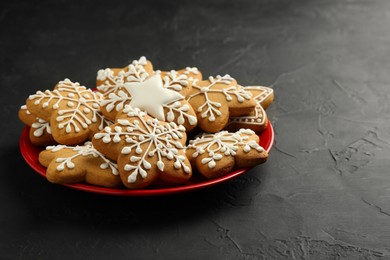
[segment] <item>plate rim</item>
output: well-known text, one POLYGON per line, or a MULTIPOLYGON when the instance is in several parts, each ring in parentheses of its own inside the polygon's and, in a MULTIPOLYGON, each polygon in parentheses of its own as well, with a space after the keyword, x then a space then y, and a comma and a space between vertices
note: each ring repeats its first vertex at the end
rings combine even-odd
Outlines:
MULTIPOLYGON (((92 193, 116 196, 131 196, 136 197, 166 195, 188 192, 206 188, 225 182, 247 172, 251 167, 247 168, 243 168, 237 169, 228 174, 215 179, 207 180, 203 182, 195 183, 191 183, 188 185, 184 185, 164 188, 144 189, 117 189, 101 187, 82 183, 70 184, 57 184, 74 189, 92 193)), ((39 149, 39 147, 32 144, 29 139, 29 132, 30 128, 29 126, 25 126, 22 132, 19 142, 19 146, 22 156, 28 165, 37 173, 46 179, 45 172, 45 168, 37 162, 38 158, 29 153, 29 146, 33 146, 39 149)), ((274 131, 271 122, 268 122, 266 129, 261 133, 256 135, 261 136, 265 131, 269 132, 269 139, 267 143, 268 145, 264 148, 268 153, 270 152, 274 142, 274 131)))

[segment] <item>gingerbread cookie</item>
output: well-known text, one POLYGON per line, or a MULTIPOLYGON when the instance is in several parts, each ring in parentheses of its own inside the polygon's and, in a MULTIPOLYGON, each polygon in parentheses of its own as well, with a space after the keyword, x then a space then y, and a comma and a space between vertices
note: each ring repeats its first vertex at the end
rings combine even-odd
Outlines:
POLYGON ((247 87, 240 87, 245 90, 250 92, 257 103, 254 111, 253 111, 248 115, 236 117, 230 117, 229 122, 225 129, 229 131, 236 131, 242 128, 247 128, 252 130, 258 133, 262 131, 267 127, 268 123, 268 118, 266 113, 264 109, 268 107, 272 102, 274 98, 274 94, 273 89, 267 87, 259 86, 249 86, 247 87))
POLYGON ((170 123, 163 122, 149 116, 137 108, 126 106, 124 110, 128 117, 125 119, 118 119, 116 123, 100 132, 95 134, 92 140, 94 147, 103 154, 112 160, 117 162, 120 176, 124 185, 129 189, 142 188, 150 185, 158 179, 168 183, 184 183, 191 177, 192 173, 191 166, 185 155, 184 147, 186 140, 186 134, 184 126, 179 126, 172 122, 170 123))
POLYGON ((229 116, 237 116, 246 115, 252 112, 256 105, 255 100, 251 98, 251 94, 238 86, 236 80, 228 75, 222 76, 211 77, 207 80, 199 81, 194 81, 191 93, 188 98, 188 100, 196 112, 198 120, 198 126, 203 130, 207 132, 214 133, 223 129, 228 122, 229 116))
POLYGON ((186 149, 186 153, 192 165, 197 168, 202 175, 209 179, 217 178, 231 172, 234 167, 240 168, 249 167, 265 162, 269 154, 258 144, 259 138, 252 130, 246 129, 242 129, 234 133, 223 131, 213 134, 203 133, 195 139, 190 141, 186 149))
POLYGON ((89 184, 111 188, 117 188, 123 186, 117 169, 117 165, 106 158, 94 148, 91 142, 87 142, 83 145, 70 147, 65 145, 49 146, 39 154, 39 161, 43 166, 47 167, 46 176, 49 181, 53 183, 64 184, 69 184, 85 182, 89 184))
POLYGON ((111 123, 100 112, 100 102, 102 98, 102 94, 93 91, 77 83, 73 83, 69 79, 65 79, 57 84, 53 90, 39 91, 35 95, 30 95, 26 102, 27 108, 32 114, 50 123, 52 134, 55 141, 61 144, 72 145, 78 144, 86 140, 92 135, 111 123))
POLYGON ((190 95, 192 89, 192 85, 195 80, 202 80, 202 75, 200 71, 195 67, 186 67, 185 69, 177 70, 179 71, 174 70, 168 71, 156 71, 157 74, 160 74, 163 81, 163 87, 173 90, 179 93, 186 98, 190 95))
MULTIPOLYGON (((154 73, 151 64, 144 56, 123 69, 111 69, 99 70, 97 78, 98 90, 104 94, 105 98, 101 101, 102 111, 109 119, 115 120, 119 112, 127 105, 138 108, 146 112, 150 115, 162 121, 173 122, 183 126, 189 130, 193 129, 197 123, 195 113, 184 97, 181 93, 185 94, 191 90, 191 84, 188 75, 201 76, 200 72, 196 71, 192 68, 185 69, 182 73, 173 71, 154 73)), ((195 78, 191 76, 191 79, 195 78)))
POLYGON ((22 122, 30 127, 29 136, 29 138, 32 144, 39 146, 44 146, 56 144, 55 140, 53 138, 51 133, 51 129, 49 123, 46 121, 33 115, 29 110, 28 112, 26 105, 22 105, 18 113, 19 118, 22 122))

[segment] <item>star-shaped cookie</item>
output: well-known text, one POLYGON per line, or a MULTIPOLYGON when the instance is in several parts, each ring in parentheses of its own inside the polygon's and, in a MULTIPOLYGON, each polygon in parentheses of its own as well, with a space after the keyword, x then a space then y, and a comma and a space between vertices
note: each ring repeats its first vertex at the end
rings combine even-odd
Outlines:
POLYGON ((171 184, 185 183, 191 176, 192 172, 191 167, 189 162, 185 155, 184 147, 186 140, 186 135, 185 128, 174 123, 167 123, 151 117, 137 108, 133 108, 127 105, 123 111, 128 118, 118 119, 116 123, 100 132, 95 134, 92 140, 94 147, 103 154, 112 160, 117 161, 119 173, 123 183, 127 188, 131 189, 147 187, 158 180, 171 184))
POLYGON ((174 71, 166 72, 159 71, 155 73, 151 64, 144 56, 134 62, 122 69, 111 69, 99 70, 97 79, 98 89, 105 95, 104 99, 101 103, 103 113, 114 121, 122 109, 127 105, 131 105, 144 111, 162 121, 173 122, 183 126, 188 130, 193 129, 197 123, 197 119, 193 110, 189 103, 185 100, 185 96, 191 87, 191 82, 195 77, 201 78, 200 72, 191 68, 186 69, 179 72, 174 71))

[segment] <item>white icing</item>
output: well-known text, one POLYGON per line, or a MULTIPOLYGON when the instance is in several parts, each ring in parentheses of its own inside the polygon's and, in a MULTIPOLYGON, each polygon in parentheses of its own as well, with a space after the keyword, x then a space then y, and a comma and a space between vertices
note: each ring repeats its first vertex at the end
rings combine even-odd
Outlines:
POLYGON ((72 160, 80 156, 90 156, 102 158, 103 162, 100 166, 101 169, 106 169, 110 168, 112 174, 117 175, 119 174, 117 167, 117 165, 109 160, 102 154, 94 148, 91 142, 86 142, 81 146, 69 146, 63 145, 49 146, 45 148, 50 151, 55 152, 59 151, 63 149, 70 149, 77 153, 73 155, 68 157, 60 158, 55 159, 57 163, 61 163, 57 167, 57 171, 63 171, 65 168, 72 169, 76 166, 72 161, 72 160))
MULTIPOLYGON (((122 70, 116 77, 111 69, 99 70, 97 79, 102 81, 106 79, 106 83, 98 86, 99 90, 104 93, 105 97, 100 104, 109 112, 115 111, 118 112, 122 110, 126 104, 146 111, 152 116, 164 121, 175 122, 181 125, 185 124, 186 120, 192 125, 197 125, 197 117, 187 112, 190 110, 187 104, 178 107, 178 101, 184 100, 183 96, 176 92, 180 92, 182 88, 187 86, 189 80, 186 73, 179 74, 178 72, 173 70, 169 72, 161 79, 161 71, 156 71, 155 75, 149 77, 143 66, 147 64, 145 57, 141 57, 141 59, 130 64, 127 71, 122 70), (167 118, 165 118, 164 108, 167 112, 167 118)), ((195 73, 196 68, 188 68, 188 71, 195 73)))
POLYGON ((184 98, 177 92, 163 87, 161 76, 156 74, 141 82, 129 82, 125 83, 125 88, 132 97, 130 102, 130 106, 143 110, 154 117, 162 121, 165 121, 164 109, 163 107, 164 105, 184 98))
POLYGON ((222 114, 219 109, 222 105, 221 103, 214 101, 210 98, 210 93, 218 93, 223 94, 228 102, 233 100, 235 97, 237 101, 241 103, 251 98, 251 94, 235 86, 228 86, 227 88, 219 89, 213 88, 217 84, 224 84, 229 85, 235 80, 228 75, 223 76, 219 76, 213 77, 209 77, 210 84, 207 86, 198 86, 197 81, 194 81, 192 87, 198 90, 197 92, 189 96, 188 101, 195 97, 199 95, 203 95, 205 99, 205 103, 200 106, 197 111, 200 113, 203 112, 200 117, 204 118, 208 117, 208 120, 211 122, 215 121, 216 117, 222 114))
POLYGON ((265 100, 271 95, 273 94, 273 89, 267 87, 259 86, 253 86, 243 87, 241 86, 239 87, 247 91, 254 91, 259 92, 256 96, 252 97, 254 98, 256 102, 256 106, 253 115, 244 116, 236 117, 230 117, 230 121, 227 125, 235 123, 241 124, 243 123, 251 125, 261 125, 265 124, 266 118, 265 113, 266 115, 266 113, 261 105, 261 103, 265 100))
POLYGON ((22 105, 20 109, 25 110, 25 113, 28 115, 32 114, 31 113, 27 108, 27 106, 26 105, 22 105))
POLYGON ((134 183, 139 175, 144 179, 147 175, 147 171, 152 168, 152 164, 148 161, 152 157, 157 156, 157 167, 160 171, 164 171, 164 166, 163 159, 174 160, 174 167, 178 169, 182 168, 186 173, 190 173, 190 167, 185 164, 185 157, 178 154, 179 149, 185 149, 179 139, 184 137, 185 130, 183 126, 179 126, 174 123, 161 125, 157 119, 145 119, 146 114, 137 108, 133 108, 127 105, 123 111, 129 116, 138 119, 130 121, 126 119, 121 119, 117 120, 117 125, 113 129, 106 127, 103 132, 96 133, 93 138, 100 139, 105 143, 115 142, 114 138, 119 138, 126 141, 126 146, 122 148, 121 153, 126 155, 135 151, 135 155, 130 156, 130 162, 124 166, 124 170, 131 172, 128 178, 128 183, 134 183), (147 148, 141 148, 142 144, 147 144, 147 148))
POLYGON ((141 82, 145 80, 150 75, 146 71, 144 67, 147 63, 146 58, 142 56, 139 60, 135 60, 129 65, 123 69, 115 76, 113 70, 108 68, 104 69, 98 71, 97 75, 97 79, 104 82, 100 85, 96 88, 107 97, 110 93, 115 93, 120 89, 124 87, 124 82, 141 82))
POLYGON ((207 157, 204 157, 201 161, 202 164, 207 164, 209 168, 214 168, 219 160, 220 160, 225 156, 235 156, 238 150, 242 148, 245 153, 247 153, 254 149, 259 152, 265 151, 262 147, 253 140, 250 140, 248 135, 256 134, 252 130, 248 129, 241 129, 235 133, 232 133, 227 131, 223 131, 213 134, 204 133, 199 136, 194 140, 190 140, 189 144, 186 149, 194 149, 195 151, 192 155, 193 158, 196 158, 200 155, 207 154, 207 157))
POLYGON ((67 104, 68 109, 63 109, 58 111, 58 116, 55 121, 60 122, 57 126, 61 129, 65 128, 67 134, 73 131, 78 132, 80 131, 79 125, 80 126, 85 129, 94 122, 100 119, 99 129, 101 130, 105 125, 109 125, 111 123, 101 115, 99 111, 99 103, 103 97, 102 94, 95 92, 82 86, 78 83, 74 83, 67 79, 59 82, 57 88, 52 91, 47 90, 44 92, 39 91, 34 95, 30 95, 29 100, 35 100, 34 104, 38 106, 41 102, 44 109, 51 101, 56 101, 53 105, 53 109, 58 109, 61 103, 67 104), (89 100, 85 98, 89 96, 89 100), (88 114, 92 112, 92 115, 88 114))
POLYGON ((51 130, 50 126, 48 122, 40 118, 37 118, 37 121, 32 124, 31 127, 35 129, 33 133, 34 136, 39 137, 43 135, 46 131, 49 134, 51 134, 51 130))
MULTIPOLYGON (((31 125, 31 128, 36 129, 32 132, 35 137, 39 137, 43 135, 46 131, 49 134, 51 134, 51 131, 50 124, 46 121, 40 118, 36 117, 36 121, 31 125)), ((26 111, 24 112, 28 115, 32 114, 31 113, 27 108, 27 106, 22 104, 21 109, 26 111)))
POLYGON ((188 78, 186 74, 180 74, 176 71, 174 70, 170 70, 172 71, 167 72, 165 76, 163 78, 162 76, 163 83, 163 87, 166 88, 171 89, 178 92, 182 90, 184 85, 184 87, 187 87, 188 85, 188 78))
POLYGON ((197 75, 200 73, 197 67, 186 67, 185 70, 184 74, 188 75, 189 74, 191 73, 197 75))

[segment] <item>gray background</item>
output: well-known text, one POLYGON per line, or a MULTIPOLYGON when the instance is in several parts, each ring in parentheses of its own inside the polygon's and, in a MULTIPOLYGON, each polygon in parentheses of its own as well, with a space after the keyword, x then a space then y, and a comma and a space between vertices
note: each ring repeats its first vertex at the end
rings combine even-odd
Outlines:
POLYGON ((390 175, 389 171, 390 139, 390 1, 383 0, 273 1, 146 1, 67 1, 11 2, 0 4, 0 68, 1 108, 0 255, 4 259, 146 259, 390 259, 390 175), (18 144, 23 125, 17 118, 17 111, 29 94, 53 87, 57 81, 68 78, 94 88, 96 72, 100 68, 122 66, 144 54, 161 70, 197 65, 205 76, 228 73, 245 85, 265 85, 274 87, 276 100, 267 111, 275 130, 275 143, 268 162, 229 182, 209 189, 174 196, 143 198, 125 198, 91 194, 51 184, 30 169, 20 155, 18 144))

